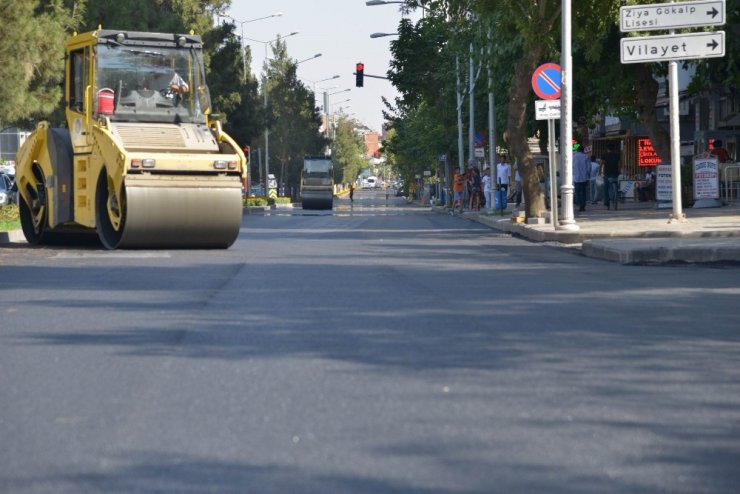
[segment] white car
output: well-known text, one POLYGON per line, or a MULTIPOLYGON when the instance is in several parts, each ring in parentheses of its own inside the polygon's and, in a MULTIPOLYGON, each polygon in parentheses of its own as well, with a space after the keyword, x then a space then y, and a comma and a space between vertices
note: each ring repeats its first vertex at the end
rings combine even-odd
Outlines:
POLYGON ((12 181, 5 173, 0 173, 0 206, 4 206, 10 204, 14 202, 14 194, 12 191, 12 181))

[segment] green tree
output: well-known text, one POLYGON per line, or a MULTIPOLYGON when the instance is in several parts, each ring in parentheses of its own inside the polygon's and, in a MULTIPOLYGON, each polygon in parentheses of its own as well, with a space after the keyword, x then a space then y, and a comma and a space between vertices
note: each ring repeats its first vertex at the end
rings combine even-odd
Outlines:
POLYGON ((0 3, 0 15, 4 21, 0 25, 0 63, 4 67, 0 74, 0 127, 16 123, 21 124, 29 118, 46 118, 56 107, 62 96, 61 82, 64 74, 64 47, 68 32, 76 27, 84 6, 84 2, 66 2, 62 0, 13 0, 0 3))
POLYGON ((365 157, 365 147, 363 138, 357 131, 358 123, 345 115, 340 114, 335 126, 335 133, 334 140, 332 144, 332 158, 335 165, 335 181, 338 183, 347 183, 354 182, 359 174, 367 165, 367 160, 365 157))
POLYGON ((265 61, 264 72, 267 83, 263 84, 262 91, 267 90, 269 103, 266 121, 269 131, 269 145, 271 168, 275 166, 275 160, 279 165, 278 180, 290 189, 298 190, 304 155, 320 155, 328 142, 319 132, 321 118, 315 103, 314 94, 297 77, 297 63, 288 56, 287 45, 284 40, 279 39, 272 46, 272 58, 265 61))

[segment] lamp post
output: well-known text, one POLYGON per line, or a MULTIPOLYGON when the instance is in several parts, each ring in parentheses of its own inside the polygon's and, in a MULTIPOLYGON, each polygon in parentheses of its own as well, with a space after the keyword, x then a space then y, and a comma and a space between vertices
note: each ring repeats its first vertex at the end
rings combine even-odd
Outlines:
POLYGON ((240 21, 231 16, 227 14, 222 12, 218 12, 217 16, 224 18, 230 19, 235 23, 240 25, 240 30, 241 34, 240 41, 242 53, 243 70, 242 79, 243 84, 246 80, 246 64, 244 28, 244 24, 275 17, 279 17, 284 14, 281 12, 277 12, 266 16, 240 21))
POLYGON ((330 106, 329 101, 329 97, 333 95, 351 91, 351 88, 346 89, 342 90, 331 93, 324 92, 323 96, 324 102, 324 107, 326 118, 325 135, 328 139, 330 135, 329 115, 329 110, 330 106))
POLYGON ((313 60, 313 59, 321 57, 323 55, 320 53, 318 53, 310 57, 300 60, 296 62, 296 65, 298 65, 307 61, 313 60))
POLYGON ((397 33, 387 33, 378 32, 370 34, 370 38, 377 38, 389 36, 396 36, 400 35, 396 32, 397 33))

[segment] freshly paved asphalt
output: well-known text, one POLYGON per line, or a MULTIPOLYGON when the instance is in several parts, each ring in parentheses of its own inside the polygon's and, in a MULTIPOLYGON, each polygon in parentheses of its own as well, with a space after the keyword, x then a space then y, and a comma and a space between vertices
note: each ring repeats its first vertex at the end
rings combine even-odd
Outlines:
MULTIPOLYGON (((502 232, 511 233, 535 242, 557 242, 568 245, 579 244, 585 256, 628 264, 653 264, 683 262, 692 263, 740 263, 740 201, 725 204, 720 208, 683 209, 686 217, 682 222, 670 220, 672 209, 658 209, 654 202, 643 203, 628 201, 620 205, 621 209, 608 211, 603 205, 589 205, 586 211, 576 215, 577 231, 564 231, 554 228, 549 224, 520 224, 511 222, 512 204, 504 211, 464 212, 461 217, 484 224, 502 232)), ((11 232, 0 232, 0 245, 26 242, 20 230, 11 232)), ((439 213, 449 213, 445 208, 432 208, 439 213)))
POLYGON ((22 244, 4 245, 0 256, 0 493, 25 494, 246 492, 466 494, 499 492, 598 493, 737 493, 740 482, 740 342, 738 265, 625 266, 583 256, 580 248, 516 238, 483 225, 394 200, 387 205, 371 192, 359 191, 354 206, 341 199, 333 212, 276 211, 245 216, 239 240, 230 250, 109 251, 87 247, 30 248, 22 244))

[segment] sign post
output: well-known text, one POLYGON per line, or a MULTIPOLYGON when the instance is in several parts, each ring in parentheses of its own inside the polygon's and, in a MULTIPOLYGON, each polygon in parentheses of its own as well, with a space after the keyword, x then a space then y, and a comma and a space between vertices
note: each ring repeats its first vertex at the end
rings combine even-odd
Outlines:
POLYGON ((559 64, 548 63, 542 65, 535 70, 532 77, 532 87, 536 94, 543 99, 535 102, 536 120, 548 120, 548 142, 550 185, 549 189, 550 203, 550 220, 553 228, 557 228, 559 224, 558 220, 557 179, 557 168, 555 157, 555 147, 554 143, 555 133, 555 120, 561 118, 561 104, 560 100, 561 92, 561 72, 559 64))
MULTIPOLYGON (((710 32, 701 32, 675 35, 674 29, 680 29, 723 25, 725 21, 725 0, 705 0, 678 2, 673 1, 669 3, 620 7, 620 27, 622 32, 660 30, 668 29, 671 33, 666 36, 656 36, 623 38, 620 42, 620 57, 623 64, 668 61, 669 108, 671 141, 671 182, 673 205, 672 221, 685 221, 681 203, 680 156, 679 97, 677 60, 723 57, 725 53, 725 35, 724 31, 710 32)), ((661 170, 662 164, 658 169, 658 200, 661 201, 661 176, 667 174, 661 170)))
POLYGON ((725 24, 725 0, 701 0, 697 1, 682 2, 679 4, 671 3, 625 6, 620 7, 620 30, 623 32, 678 29, 696 27, 720 26, 725 24))
POLYGON ((673 35, 623 38, 620 41, 620 48, 621 64, 637 63, 658 62, 693 59, 723 57, 725 53, 725 31, 716 31, 718 32, 696 33, 673 35))

